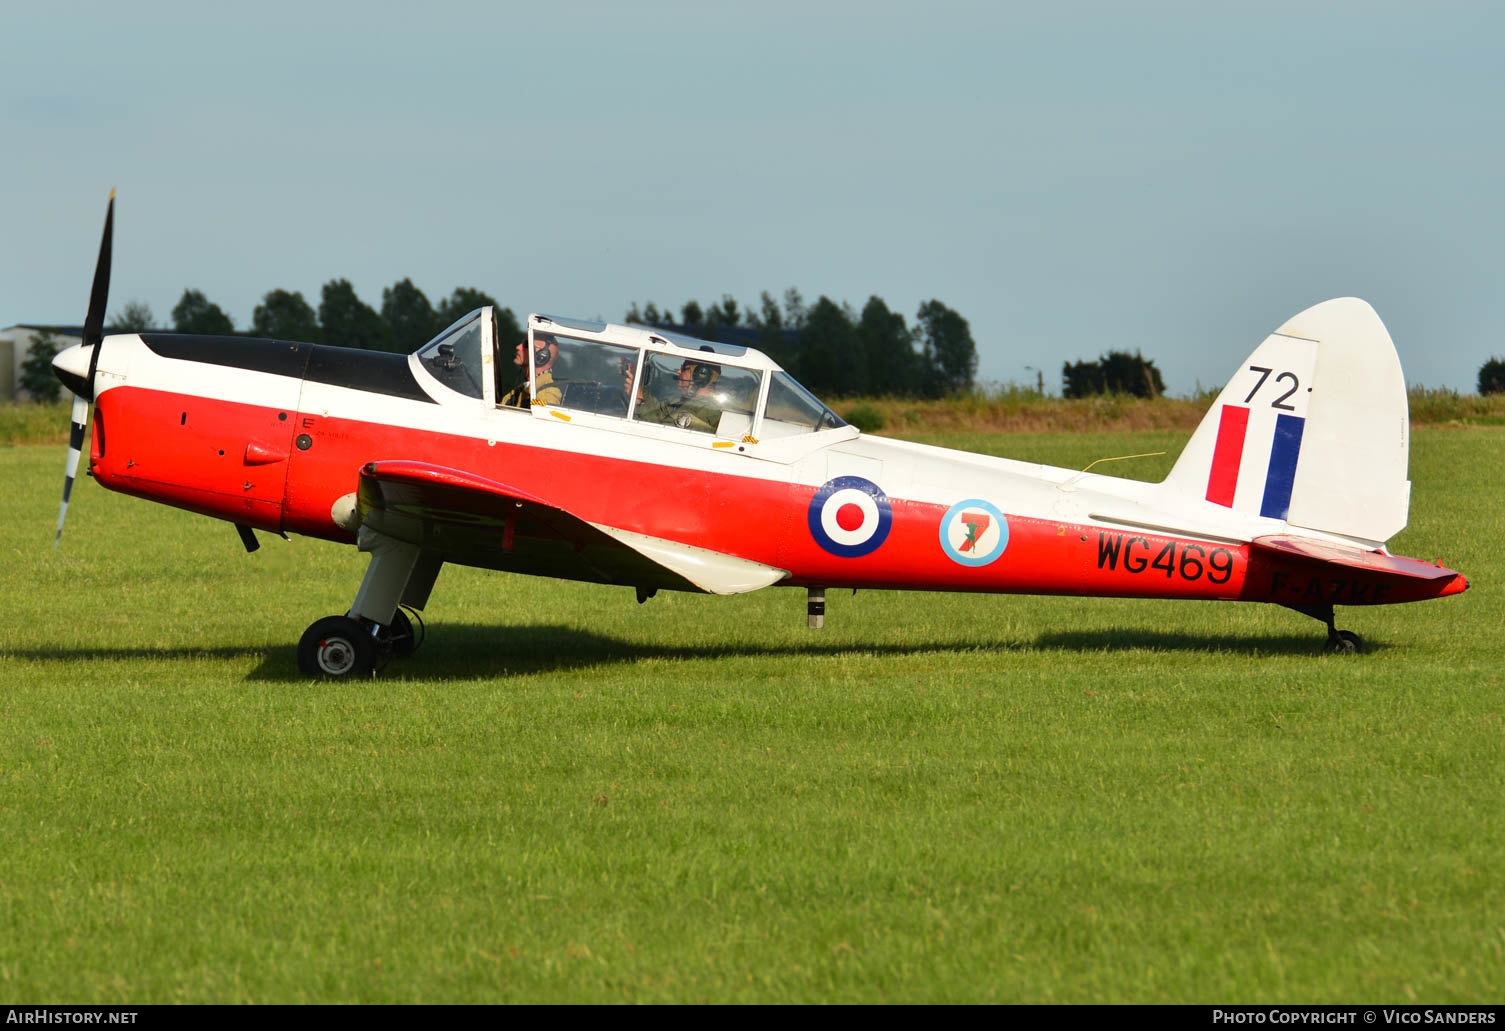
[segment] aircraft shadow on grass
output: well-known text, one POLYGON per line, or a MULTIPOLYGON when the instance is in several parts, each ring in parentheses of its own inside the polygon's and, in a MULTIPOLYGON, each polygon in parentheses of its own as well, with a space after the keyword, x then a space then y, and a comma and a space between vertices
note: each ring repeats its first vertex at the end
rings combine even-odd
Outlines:
MULTIPOLYGON (((1038 650, 1078 653, 1135 651, 1204 653, 1259 657, 1320 655, 1311 635, 1297 634, 1223 636, 1144 629, 1061 631, 1040 634, 1032 641, 989 640, 977 637, 910 643, 850 639, 788 643, 654 644, 623 639, 564 625, 514 625, 444 624, 427 630, 427 639, 411 659, 391 662, 382 672, 383 679, 483 679, 625 665, 644 660, 689 660, 786 656, 825 657, 862 652, 895 659, 926 654, 986 650, 1002 654, 1038 650)), ((10 650, 7 656, 32 661, 154 661, 262 659, 245 679, 254 681, 307 683, 297 666, 294 648, 222 645, 167 647, 56 647, 10 650)), ((1367 642, 1366 651, 1381 650, 1386 645, 1367 642)))
POLYGON ((60 644, 56 646, 25 649, 11 649, 0 651, 0 657, 20 659, 37 662, 59 661, 66 662, 134 661, 183 661, 197 658, 231 660, 265 656, 267 648, 249 645, 158 647, 130 646, 70 647, 60 644))
MULTIPOLYGON (((483 679, 625 665, 644 660, 693 660, 770 657, 828 657, 861 652, 894 659, 925 654, 985 650, 1006 654, 1029 649, 1086 652, 1139 650, 1233 654, 1251 657, 1283 655, 1309 656, 1320 654, 1310 634, 1251 635, 1234 638, 1143 630, 1059 632, 1039 635, 1032 643, 974 637, 910 643, 853 639, 782 643, 731 642, 709 645, 648 643, 618 638, 575 627, 559 625, 494 626, 449 624, 427 630, 427 639, 412 658, 391 663, 383 670, 383 678, 483 679)), ((292 648, 277 648, 263 654, 265 661, 247 676, 251 680, 307 682, 298 670, 292 648)))
MULTIPOLYGON (((1036 648, 1076 652, 1108 651, 1112 652, 1138 650, 1176 652, 1201 652, 1249 657, 1272 657, 1282 655, 1309 656, 1322 655, 1321 639, 1309 634, 1288 634, 1270 635, 1248 634, 1231 637, 1219 637, 1215 635, 1142 629, 1101 631, 1062 631, 1042 634, 1033 642, 1036 648)), ((1366 637, 1364 648, 1366 652, 1382 650, 1386 645, 1366 637)))
MULTIPOLYGON (((913 643, 847 639, 790 643, 652 644, 613 637, 570 626, 445 624, 427 629, 427 639, 411 659, 390 662, 381 673, 383 679, 483 679, 625 665, 644 660, 689 660, 786 656, 825 657, 862 652, 895 659, 934 653, 988 650, 1002 654, 1033 650, 1079 653, 1132 651, 1195 652, 1255 657, 1320 655, 1311 635, 1297 634, 1224 636, 1139 629, 1049 632, 1028 641, 989 640, 976 637, 913 643)), ((11 650, 8 656, 33 661, 225 660, 262 659, 245 679, 253 681, 306 683, 293 648, 238 645, 163 647, 57 647, 11 650)), ((1375 651, 1386 646, 1374 642, 1365 648, 1375 651)))
MULTIPOLYGON (((945 641, 908 644, 845 641, 802 644, 733 642, 707 645, 650 643, 614 637, 575 627, 560 625, 528 625, 500 626, 469 624, 446 624, 428 627, 425 639, 411 658, 388 663, 380 675, 385 679, 484 679, 628 665, 643 660, 681 661, 749 657, 805 656, 816 657, 864 651, 895 656, 971 649, 985 642, 945 641)), ((293 648, 280 648, 264 653, 265 661, 248 675, 247 680, 306 682, 307 676, 299 673, 293 648)), ((987 647, 1003 648, 1008 646, 986 642, 987 647)))

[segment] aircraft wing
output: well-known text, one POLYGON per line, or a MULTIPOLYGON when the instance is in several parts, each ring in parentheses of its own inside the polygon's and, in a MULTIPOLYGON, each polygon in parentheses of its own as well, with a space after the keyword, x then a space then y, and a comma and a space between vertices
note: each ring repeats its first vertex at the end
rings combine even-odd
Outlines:
POLYGON ((392 460, 367 463, 360 471, 358 501, 361 523, 378 532, 416 545, 451 562, 559 578, 718 594, 738 594, 760 589, 788 576, 787 571, 735 556, 585 520, 531 493, 469 472, 413 461, 392 460))

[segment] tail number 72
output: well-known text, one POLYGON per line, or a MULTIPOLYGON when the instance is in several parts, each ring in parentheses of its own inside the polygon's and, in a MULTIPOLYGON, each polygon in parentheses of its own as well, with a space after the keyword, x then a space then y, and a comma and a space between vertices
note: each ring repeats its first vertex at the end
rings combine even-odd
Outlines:
MULTIPOLYGON (((1291 381, 1289 389, 1271 402, 1271 407, 1276 409, 1295 412, 1294 406, 1283 403, 1299 389, 1299 379, 1294 373, 1287 371, 1282 371, 1276 375, 1275 380, 1277 385, 1287 380, 1291 381)), ((1250 371, 1260 373, 1260 377, 1243 402, 1247 405, 1263 386, 1274 370, 1266 367, 1250 366, 1250 371)))

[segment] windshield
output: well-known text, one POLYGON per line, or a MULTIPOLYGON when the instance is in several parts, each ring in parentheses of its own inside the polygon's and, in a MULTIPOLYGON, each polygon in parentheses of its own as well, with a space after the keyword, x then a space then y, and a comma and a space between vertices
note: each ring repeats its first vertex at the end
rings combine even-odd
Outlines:
POLYGON ((773 373, 760 434, 765 438, 775 438, 845 426, 845 422, 784 371, 773 373))
POLYGON ((472 398, 481 399, 485 396, 482 385, 482 326, 481 319, 484 309, 479 309, 462 318, 442 332, 417 352, 420 361, 424 368, 445 386, 472 398))

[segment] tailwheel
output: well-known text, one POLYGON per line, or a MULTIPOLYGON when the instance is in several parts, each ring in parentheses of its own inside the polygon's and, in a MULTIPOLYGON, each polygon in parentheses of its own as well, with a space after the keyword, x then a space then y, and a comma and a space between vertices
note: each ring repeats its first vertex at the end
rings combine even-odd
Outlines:
POLYGON ((300 670, 310 675, 337 678, 369 676, 375 669, 377 658, 377 643, 373 640, 369 627, 349 616, 331 616, 316 621, 303 634, 298 646, 297 657, 300 670))
POLYGON ((1362 641, 1358 635, 1350 631, 1336 629, 1334 607, 1330 604, 1308 606, 1281 603, 1286 607, 1321 621, 1327 626, 1328 634, 1324 647, 1327 652, 1335 654, 1355 654, 1362 651, 1362 641))
POLYGON ((1341 654, 1353 654, 1362 651, 1362 642, 1360 637, 1351 631, 1341 630, 1331 630, 1326 643, 1326 651, 1341 654))

